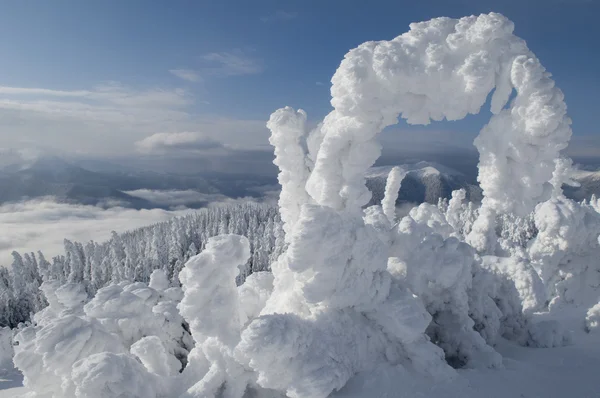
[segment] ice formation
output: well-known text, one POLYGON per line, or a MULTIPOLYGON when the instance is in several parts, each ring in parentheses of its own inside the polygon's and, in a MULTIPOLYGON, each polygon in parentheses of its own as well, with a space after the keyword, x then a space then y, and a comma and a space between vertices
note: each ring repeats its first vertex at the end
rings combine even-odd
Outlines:
POLYGON ((278 178, 281 188, 279 203, 280 211, 286 237, 290 236, 293 227, 299 216, 301 204, 307 203, 308 199, 305 186, 309 173, 305 150, 307 130, 306 126, 307 114, 302 110, 295 111, 290 107, 286 107, 273 112, 266 126, 271 130, 270 144, 274 147, 275 153, 274 163, 279 167, 280 171, 278 178))
POLYGON ((585 322, 586 326, 586 330, 589 332, 598 333, 600 330, 600 302, 592 307, 587 311, 585 322))
POLYGON ((480 152, 479 180, 484 192, 485 204, 496 211, 526 214, 539 202, 548 198, 548 186, 560 151, 566 147, 571 133, 562 94, 523 41, 512 34, 514 25, 500 14, 491 13, 459 19, 439 18, 425 22, 411 24, 410 31, 390 41, 368 42, 349 52, 332 79, 332 103, 334 110, 325 118, 322 129, 325 133, 314 170, 308 180, 307 190, 316 202, 338 209, 365 204, 369 196, 363 182, 365 170, 371 166, 380 154, 380 149, 374 138, 384 127, 395 124, 398 115, 412 123, 427 124, 432 120, 458 120, 470 113, 478 113, 490 92, 495 88, 491 104, 494 115, 475 142, 480 152), (514 88, 518 93, 508 109, 503 109, 514 88))
MULTIPOLYGON (((598 302, 600 207, 596 198, 589 204, 572 203, 562 195, 561 184, 569 182, 571 162, 561 154, 571 134, 563 95, 522 40, 513 35, 513 24, 501 15, 493 13, 459 19, 441 18, 410 25, 410 31, 389 41, 367 42, 348 52, 332 79, 332 111, 312 132, 307 129, 307 113, 287 107, 275 111, 268 122, 282 189, 279 204, 287 247, 267 272, 254 273, 239 287, 235 283, 240 267, 250 258, 250 241, 234 234, 211 238, 202 253, 191 258, 178 276, 183 288, 171 287, 163 271, 152 273, 149 284, 123 282, 102 288, 89 302, 82 286, 48 281, 41 285, 50 306, 35 316, 35 324, 19 332, 15 363, 24 372, 27 385, 42 397, 116 397, 161 397, 168 392, 181 398, 262 396, 325 397, 344 386, 357 372, 373 370, 383 362, 436 381, 456 377, 453 367, 502 367, 502 359, 493 347, 501 337, 534 347, 549 347, 569 343, 568 332, 553 318, 533 320, 535 311, 552 313, 569 304, 587 309, 598 302), (465 190, 453 192, 450 202, 419 205, 397 221, 395 204, 403 175, 398 167, 389 172, 383 203, 363 209, 370 199, 364 175, 382 152, 375 136, 400 116, 410 123, 428 124, 431 120, 457 120, 479 111, 491 93, 492 118, 474 142, 480 152, 479 177, 484 196, 481 208, 466 202, 465 190)), ((597 330, 600 310, 595 305, 580 322, 590 332, 597 330)))
POLYGON ((398 196, 400 188, 401 183, 406 173, 402 171, 399 167, 393 167, 388 176, 385 188, 385 194, 381 204, 383 212, 386 216, 392 225, 395 221, 396 216, 395 212, 396 208, 396 203, 398 196))
POLYGON ((244 237, 236 235, 223 235, 209 239, 204 251, 187 262, 179 277, 183 285, 184 296, 178 307, 182 316, 189 321, 191 332, 196 344, 195 348, 190 352, 188 369, 186 369, 187 377, 195 377, 198 381, 191 386, 183 396, 187 398, 197 398, 213 396, 224 386, 224 394, 228 397, 242 397, 251 379, 248 371, 234 359, 234 349, 239 341, 243 322, 242 311, 235 280, 239 271, 238 266, 245 264, 251 254, 248 240, 244 237))

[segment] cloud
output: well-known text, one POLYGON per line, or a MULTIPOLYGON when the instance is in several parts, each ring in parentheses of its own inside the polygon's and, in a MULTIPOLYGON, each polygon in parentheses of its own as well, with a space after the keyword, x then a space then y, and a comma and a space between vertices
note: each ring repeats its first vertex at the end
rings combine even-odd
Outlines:
MULTIPOLYGON (((135 143, 151 134, 163 131, 202 131, 209 137, 228 144, 242 146, 246 149, 258 146, 266 146, 268 134, 264 120, 243 120, 207 115, 198 115, 193 106, 200 102, 189 91, 179 88, 148 88, 136 89, 114 82, 95 86, 89 89, 70 90, 0 86, 0 146, 18 148, 35 146, 51 152, 75 152, 79 154, 107 155, 130 154, 135 148, 135 143)), ((237 67, 230 65, 218 73, 239 73, 253 69, 240 61, 237 67)))
POLYGON ((179 78, 187 81, 197 83, 195 82, 199 82, 202 80, 200 76, 196 71, 188 69, 170 69, 169 72, 179 78))
MULTIPOLYGON (((264 68, 262 62, 249 55, 247 50, 236 49, 231 51, 215 52, 210 53, 200 56, 201 65, 195 69, 173 69, 169 70, 170 73, 184 80, 195 83, 204 81, 206 77, 217 77, 222 78, 232 76, 238 76, 258 74, 262 72, 264 68)), ((206 101, 201 102, 206 103, 206 101)))
POLYGON ((31 101, 33 96, 37 99, 37 103, 58 101, 62 98, 72 100, 77 99, 90 101, 90 108, 94 106, 108 107, 115 105, 129 107, 150 107, 154 108, 169 107, 180 107, 188 105, 192 102, 186 91, 180 88, 170 89, 154 89, 138 90, 124 86, 115 81, 95 86, 92 90, 56 90, 41 88, 29 88, 0 86, 0 93, 3 97, 4 103, 31 101), (40 97, 46 99, 40 101, 40 97))
POLYGON ((192 132, 181 132, 179 133, 157 133, 136 142, 136 148, 139 152, 146 153, 163 153, 169 151, 195 152, 202 151, 219 149, 224 148, 223 144, 200 133, 192 132))
POLYGON ((235 76, 257 74, 262 72, 264 68, 261 62, 249 56, 246 51, 240 50, 236 50, 229 52, 215 52, 203 55, 200 59, 204 62, 204 66, 201 69, 200 73, 203 75, 223 76, 235 76))
POLYGON ((0 148, 0 169, 4 168, 8 166, 14 166, 19 168, 24 169, 32 165, 42 154, 42 152, 34 148, 17 149, 11 148, 0 148))
POLYGON ((129 195, 143 199, 162 207, 167 207, 175 209, 185 207, 203 207, 213 202, 218 202, 227 201, 231 199, 224 195, 216 193, 212 194, 203 193, 192 190, 163 190, 139 189, 138 190, 124 191, 129 195))
POLYGON ((172 217, 187 214, 193 210, 168 211, 159 209, 145 210, 136 210, 117 207, 106 209, 100 207, 59 203, 50 198, 16 203, 0 205, 0 223, 3 227, 0 231, 0 265, 9 265, 11 261, 10 253, 14 250, 21 252, 28 252, 40 250, 49 258, 63 252, 63 238, 84 242, 91 240, 102 241, 108 239, 112 231, 121 232, 167 220, 172 217))
POLYGON ((188 122, 192 116, 186 111, 193 102, 193 98, 184 89, 134 89, 115 83, 108 83, 89 90, 57 90, 41 88, 28 88, 0 86, 0 140, 3 146, 21 147, 31 144, 59 149, 92 150, 103 148, 108 152, 110 147, 120 147, 129 134, 149 133, 158 129, 167 130, 188 122))
POLYGON ((281 10, 277 11, 273 14, 261 17, 260 20, 265 23, 271 22, 288 21, 297 18, 298 14, 295 12, 289 12, 281 10))
POLYGON ((317 81, 316 84, 318 86, 324 86, 324 83, 319 81, 317 81))

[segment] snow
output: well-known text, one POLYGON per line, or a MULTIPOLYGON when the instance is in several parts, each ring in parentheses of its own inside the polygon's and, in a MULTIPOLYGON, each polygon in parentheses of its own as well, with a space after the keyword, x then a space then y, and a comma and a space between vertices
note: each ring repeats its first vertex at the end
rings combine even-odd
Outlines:
POLYGON ((12 358, 14 354, 12 344, 12 340, 13 334, 11 328, 5 327, 0 329, 0 368, 4 368, 12 366, 12 358))
POLYGON ((395 212, 396 208, 396 203, 401 183, 405 175, 399 167, 393 167, 388 176, 386 185, 385 189, 385 193, 384 197, 382 201, 382 210, 392 225, 395 221, 396 216, 395 212))
POLYGON ((302 110, 295 111, 290 106, 278 110, 272 114, 267 125, 271 132, 270 143, 274 146, 275 154, 274 163, 281 169, 278 178, 281 188, 279 200, 280 210, 286 236, 290 236, 293 227, 299 216, 300 206, 308 201, 308 196, 304 187, 309 174, 306 158, 307 154, 302 141, 306 141, 308 132, 306 126, 307 114, 302 110))
MULTIPOLYGON (((282 189, 279 204, 285 235, 284 251, 271 263, 271 273, 253 273, 238 287, 236 281, 252 253, 248 238, 226 233, 209 239, 203 252, 188 259, 172 286, 163 270, 145 276, 149 283, 125 280, 99 289, 94 296, 69 273, 68 281, 47 280, 40 286, 50 306, 34 315, 34 323, 18 329, 13 363, 23 372, 25 386, 39 397, 122 397, 241 398, 251 396, 304 398, 398 396, 415 397, 598 396, 594 375, 600 363, 599 308, 600 207, 597 199, 580 203, 566 199, 560 187, 572 180, 571 161, 562 154, 572 133, 562 94, 523 41, 512 34, 514 27, 504 16, 493 13, 459 19, 442 18, 411 24, 410 31, 390 41, 366 42, 348 53, 332 79, 332 111, 314 130, 308 131, 306 112, 286 107, 274 112, 268 122, 282 189), (466 190, 455 191, 450 201, 419 204, 397 221, 395 204, 406 169, 390 169, 382 204, 363 208, 372 199, 364 180, 382 151, 375 136, 400 116, 410 123, 428 124, 431 120, 457 120, 479 111, 492 91, 492 118, 474 142, 480 153, 479 178, 484 196, 481 206, 466 202, 466 190)), ((425 166, 418 171, 427 175, 437 171, 425 166)), ((5 334, 2 352, 10 352, 5 334)))
POLYGON ((502 340, 497 348, 503 357, 503 369, 475 369, 459 370, 459 378, 448 382, 431 383, 427 378, 400 368, 387 365, 382 366, 373 372, 357 374, 341 391, 331 395, 336 398, 388 397, 409 398, 478 398, 482 397, 499 398, 513 397, 534 398, 594 397, 598 395, 597 384, 593 382, 596 376, 596 370, 600 364, 600 353, 597 340, 588 340, 578 345, 549 349, 523 347, 502 340))

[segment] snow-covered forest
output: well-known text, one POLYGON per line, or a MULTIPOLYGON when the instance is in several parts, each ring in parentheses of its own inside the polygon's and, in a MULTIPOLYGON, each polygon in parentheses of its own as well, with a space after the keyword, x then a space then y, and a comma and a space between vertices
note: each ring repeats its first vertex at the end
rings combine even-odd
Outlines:
POLYGON ((251 256, 237 278, 240 285, 251 272, 268 270, 270 265, 283 250, 283 233, 277 208, 269 205, 250 202, 246 204, 226 205, 207 208, 186 216, 174 218, 168 221, 121 234, 113 233, 112 238, 104 243, 64 241, 64 254, 47 260, 42 252, 21 254, 13 251, 13 262, 9 268, 0 267, 0 326, 16 327, 20 323, 30 321, 30 315, 43 309, 48 303, 39 287, 45 281, 56 281, 60 284, 69 283, 81 283, 88 295, 93 296, 97 290, 111 283, 127 281, 148 283, 152 270, 162 269, 172 283, 178 284, 178 275, 186 261, 203 250, 209 238, 221 234, 238 234, 247 237, 250 243, 251 256))
MULTIPOLYGON (((571 160, 563 154, 572 134, 564 96, 525 42, 513 34, 514 24, 498 13, 454 19, 442 18, 411 24, 409 31, 389 41, 367 42, 348 52, 331 80, 332 110, 315 129, 308 129, 307 112, 286 107, 273 112, 268 122, 281 188, 278 211, 258 206, 218 208, 120 236, 100 245, 66 242, 66 255, 48 262, 41 256, 15 256, 16 267, 24 270, 1 277, 14 293, 26 302, 11 307, 37 311, 30 323, 15 330, 14 364, 25 375, 25 385, 35 397, 182 397, 253 397, 402 396, 465 397, 500 396, 500 385, 514 393, 520 386, 503 379, 483 387, 462 381, 510 376, 518 380, 515 363, 503 359, 506 346, 546 352, 598 340, 600 329, 600 203, 597 198, 579 203, 565 197, 561 188, 571 181, 571 160), (484 194, 481 204, 468 203, 464 189, 453 192, 451 200, 417 205, 405 216, 397 217, 395 205, 404 174, 400 168, 391 169, 382 202, 365 208, 372 197, 365 184, 365 175, 382 153, 376 136, 400 117, 412 124, 427 124, 434 120, 458 120, 480 111, 490 97, 492 118, 474 141, 480 156, 478 180, 484 194)), ((598 396, 592 379, 588 384, 570 385, 542 396, 598 396)))

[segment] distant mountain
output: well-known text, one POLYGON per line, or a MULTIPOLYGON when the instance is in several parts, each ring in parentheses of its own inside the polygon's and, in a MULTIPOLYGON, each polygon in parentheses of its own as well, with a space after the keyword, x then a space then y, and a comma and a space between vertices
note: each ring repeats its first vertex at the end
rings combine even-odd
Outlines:
MULTIPOLYGON (((479 186, 475 184, 463 173, 448 167, 432 162, 419 162, 400 165, 403 170, 407 171, 407 175, 402 182, 398 200, 398 204, 405 202, 420 203, 424 202, 436 203, 439 197, 449 198, 453 190, 464 188, 467 192, 467 198, 476 202, 482 200, 482 192, 479 186)), ((575 170, 574 179, 580 183, 580 187, 562 186, 566 196, 574 200, 580 201, 584 199, 588 199, 594 194, 600 198, 600 170, 575 170)), ((393 166, 372 167, 367 174, 366 185, 374 195, 368 205, 379 204, 383 197, 388 174, 393 166)))
MULTIPOLYGON (((407 173, 401 184, 397 203, 409 202, 414 203, 437 203, 439 197, 450 198, 452 191, 463 188, 467 191, 467 198, 473 201, 480 201, 482 197, 481 190, 477 185, 471 184, 463 173, 433 162, 419 162, 411 164, 398 165, 407 173)), ((384 196, 387 177, 393 166, 372 167, 366 175, 366 185, 373 195, 369 205, 380 203, 384 196)))
MULTIPOLYGON (((277 182, 274 178, 243 174, 212 173, 180 175, 176 174, 167 174, 129 169, 120 170, 119 166, 106 164, 102 165, 103 171, 92 171, 55 156, 40 156, 36 158, 24 160, 17 157, 12 158, 0 165, 0 203, 51 196, 60 201, 90 205, 117 204, 125 207, 140 208, 159 208, 164 206, 139 197, 127 194, 126 191, 146 190, 165 191, 196 191, 204 194, 221 195, 234 198, 247 196, 258 197, 262 192, 256 187, 269 186, 277 182)), ((192 208, 206 205, 202 202, 189 204, 192 208)))
POLYGON ((114 181, 110 176, 92 172, 71 164, 57 157, 51 156, 43 156, 28 164, 22 164, 16 163, 6 166, 0 170, 0 203, 17 201, 48 196, 52 196, 61 201, 92 205, 110 201, 116 201, 125 206, 140 208, 151 207, 150 203, 141 199, 126 194, 115 187, 114 181))

